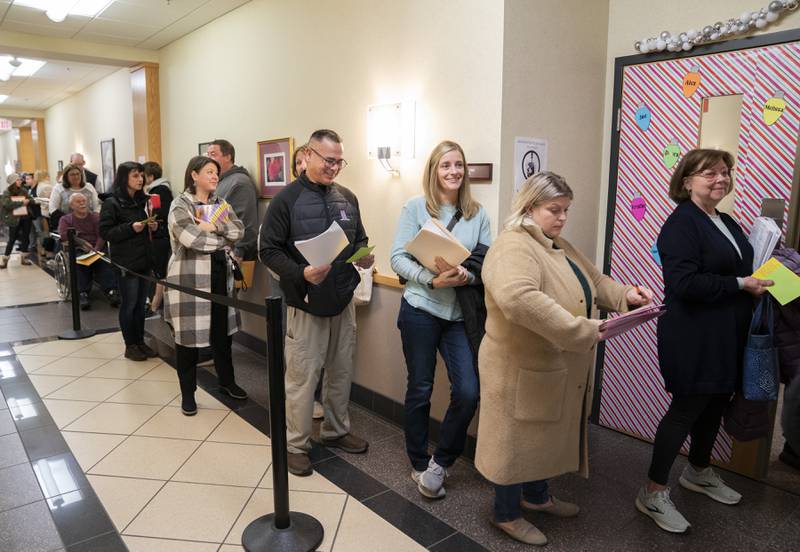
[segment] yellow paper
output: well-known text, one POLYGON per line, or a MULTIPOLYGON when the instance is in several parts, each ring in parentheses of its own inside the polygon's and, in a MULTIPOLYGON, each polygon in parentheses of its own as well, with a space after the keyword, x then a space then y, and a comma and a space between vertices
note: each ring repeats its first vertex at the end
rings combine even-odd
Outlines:
POLYGON ((774 258, 771 258, 754 273, 753 277, 773 281, 774 285, 767 288, 767 290, 781 305, 785 305, 794 300, 800 297, 800 277, 795 274, 784 265, 774 258))
POLYGON ((88 254, 81 255, 76 257, 76 263, 85 266, 89 266, 102 257, 102 253, 86 253, 88 254))

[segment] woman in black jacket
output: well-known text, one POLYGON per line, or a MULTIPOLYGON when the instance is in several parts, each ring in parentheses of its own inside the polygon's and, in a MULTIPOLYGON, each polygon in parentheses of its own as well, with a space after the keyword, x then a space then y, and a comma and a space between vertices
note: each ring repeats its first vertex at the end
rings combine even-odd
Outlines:
POLYGON ((667 485, 670 469, 688 435, 692 437, 688 463, 678 481, 684 488, 704 494, 723 504, 737 504, 742 496, 726 485, 708 465, 724 411, 734 391, 740 386, 744 348, 753 311, 753 296, 760 296, 772 282, 753 278, 753 250, 742 230, 732 217, 715 209, 720 201, 732 191, 733 157, 726 151, 699 149, 688 152, 678 165, 670 181, 669 196, 678 204, 663 226, 657 242, 664 277, 666 314, 659 319, 657 334, 660 367, 667 391, 672 394, 672 401, 657 430, 647 482, 637 496, 636 507, 666 531, 683 533, 690 525, 671 502, 667 485))
MULTIPOLYGON (((135 162, 125 162, 118 166, 111 196, 103 204, 100 216, 100 235, 109 243, 111 260, 132 272, 149 275, 154 267, 150 234, 158 229, 159 221, 147 222, 148 216, 145 210, 148 198, 144 191, 144 174, 142 165, 135 162)), ((119 311, 120 326, 126 346, 125 357, 140 362, 158 354, 144 343, 145 302, 147 295, 147 281, 122 270, 119 277, 121 303, 119 311)))

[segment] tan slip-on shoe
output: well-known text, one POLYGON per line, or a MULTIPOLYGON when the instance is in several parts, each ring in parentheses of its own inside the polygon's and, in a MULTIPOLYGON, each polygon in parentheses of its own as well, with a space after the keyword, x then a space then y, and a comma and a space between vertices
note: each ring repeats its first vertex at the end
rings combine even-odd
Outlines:
POLYGON ((530 503, 522 499, 521 502, 521 506, 525 511, 532 512, 537 512, 549 514, 556 517, 567 518, 575 517, 579 514, 580 510, 579 506, 573 503, 562 501, 553 496, 550 497, 552 504, 548 506, 541 506, 530 503))
POLYGON ((537 528, 532 524, 523 518, 519 518, 509 522, 498 522, 494 520, 490 521, 493 525, 507 534, 514 539, 522 543, 540 546, 546 545, 548 541, 545 535, 537 528))

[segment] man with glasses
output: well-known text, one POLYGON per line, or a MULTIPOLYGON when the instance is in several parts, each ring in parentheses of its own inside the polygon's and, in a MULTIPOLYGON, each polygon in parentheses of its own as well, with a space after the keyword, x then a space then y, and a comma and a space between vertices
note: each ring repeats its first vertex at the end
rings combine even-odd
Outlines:
MULTIPOLYGON (((321 444, 353 453, 365 453, 369 443, 351 433, 348 408, 354 357, 356 329, 353 292, 360 280, 358 273, 346 260, 369 241, 362 224, 357 197, 334 180, 346 166, 341 138, 332 130, 316 130, 309 138, 306 171, 273 198, 263 221, 260 234, 260 257, 263 263, 278 275, 287 306, 287 322, 285 348, 286 364, 286 410, 289 472, 299 476, 311 475, 313 471, 308 455, 311 447, 312 415, 315 388, 324 368, 322 395, 324 418, 320 430, 321 444), (330 265, 311 267, 295 246, 296 241, 312 238, 324 232, 334 221, 343 229, 350 243, 330 265)), ((374 260, 371 254, 357 262, 360 267, 370 267, 374 260)))

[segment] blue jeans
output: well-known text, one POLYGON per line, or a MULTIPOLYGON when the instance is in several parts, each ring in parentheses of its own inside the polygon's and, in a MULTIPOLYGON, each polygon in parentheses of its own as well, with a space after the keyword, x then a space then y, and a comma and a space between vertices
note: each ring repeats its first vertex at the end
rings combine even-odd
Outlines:
POLYGON ((137 345, 144 342, 145 304, 147 293, 147 281, 131 275, 120 275, 119 280, 119 286, 121 303, 119 309, 119 319, 120 327, 126 346, 137 345))
POLYGON ((495 498, 494 509, 495 521, 500 522, 507 522, 515 520, 523 516, 520 503, 523 497, 528 502, 534 504, 545 504, 549 499, 548 480, 539 480, 519 484, 505 485, 495 485, 495 498))
POLYGON ((428 433, 437 349, 444 360, 451 386, 450 403, 441 427, 437 447, 433 456, 436 463, 444 467, 451 466, 464 449, 468 427, 476 411, 479 398, 479 384, 472 353, 469 346, 463 323, 444 320, 414 307, 402 299, 398 321, 408 373, 405 403, 405 437, 407 453, 415 470, 421 471, 427 468, 430 458, 428 451, 428 433))

